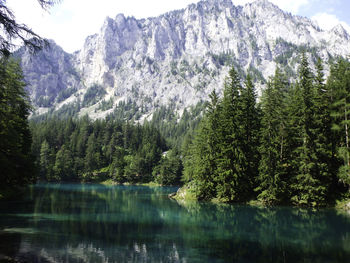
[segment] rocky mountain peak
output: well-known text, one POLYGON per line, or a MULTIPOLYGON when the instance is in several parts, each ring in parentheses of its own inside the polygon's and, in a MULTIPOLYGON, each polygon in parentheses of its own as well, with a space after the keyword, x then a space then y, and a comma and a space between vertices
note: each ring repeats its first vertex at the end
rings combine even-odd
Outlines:
POLYGON ((51 54, 46 53, 38 54, 33 63, 26 63, 26 57, 21 57, 26 78, 30 80, 29 92, 39 112, 43 104, 38 102, 38 97, 41 93, 46 98, 51 98, 48 106, 57 110, 66 105, 80 102, 79 115, 89 114, 93 118, 102 117, 119 107, 121 101, 133 103, 142 110, 142 118, 149 118, 155 110, 162 106, 171 105, 180 113, 186 108, 208 98, 208 95, 214 88, 220 92, 227 72, 232 65, 252 73, 258 87, 263 86, 269 76, 273 74, 277 65, 287 70, 292 77, 296 72, 299 49, 306 49, 311 56, 318 55, 327 60, 330 56, 346 56, 350 49, 349 36, 343 27, 337 27, 330 31, 322 31, 307 18, 292 15, 283 11, 267 0, 259 0, 242 6, 235 6, 231 0, 202 0, 183 9, 165 13, 157 17, 137 19, 119 14, 114 18, 107 17, 98 33, 87 38, 81 50, 71 55, 65 53, 58 47, 54 46, 51 54), (96 92, 94 100, 86 101, 86 92, 90 97, 96 92), (49 88, 44 91, 46 78, 49 88), (52 68, 52 71, 43 71, 45 67, 52 68))
POLYGON ((331 31, 332 32, 342 38, 344 38, 348 40, 349 40, 349 34, 345 28, 340 24, 338 24, 338 25, 332 28, 331 31))

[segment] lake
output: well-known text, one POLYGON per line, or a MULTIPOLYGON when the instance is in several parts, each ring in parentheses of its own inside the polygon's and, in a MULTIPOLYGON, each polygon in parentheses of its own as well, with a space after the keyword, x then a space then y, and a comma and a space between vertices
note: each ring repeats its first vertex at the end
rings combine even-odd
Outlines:
POLYGON ((176 191, 176 188, 164 187, 124 186, 108 186, 88 184, 44 184, 31 187, 26 195, 17 201, 0 201, 0 262, 89 262, 93 263, 112 262, 289 262, 350 262, 350 216, 343 215, 332 209, 313 210, 283 207, 275 208, 259 208, 247 206, 227 205, 217 205, 206 203, 197 203, 181 204, 166 197, 170 193, 176 191))

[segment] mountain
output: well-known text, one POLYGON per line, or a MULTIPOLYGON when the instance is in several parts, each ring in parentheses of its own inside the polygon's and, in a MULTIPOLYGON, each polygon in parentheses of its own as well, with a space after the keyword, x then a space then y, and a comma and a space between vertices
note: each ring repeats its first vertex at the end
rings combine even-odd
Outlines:
POLYGON ((35 114, 41 114, 48 111, 60 111, 81 116, 87 114, 93 118, 103 117, 114 111, 123 110, 131 105, 135 112, 139 113, 137 118, 150 118, 155 110, 163 105, 172 107, 181 114, 184 109, 207 99, 210 92, 214 89, 221 91, 227 72, 232 65, 251 72, 258 88, 263 86, 269 76, 273 74, 277 64, 284 68, 291 78, 296 74, 300 50, 305 50, 311 55, 311 62, 318 55, 326 61, 336 56, 345 56, 349 54, 350 41, 348 32, 340 25, 329 31, 322 30, 308 18, 290 15, 266 0, 259 0, 243 6, 236 6, 229 0, 204 0, 183 9, 169 12, 159 16, 145 19, 137 19, 118 14, 114 19, 107 17, 99 32, 86 38, 84 46, 73 54, 68 54, 53 42, 50 49, 42 51, 33 57, 23 48, 17 54, 21 59, 25 77, 28 83, 28 92, 37 110, 35 114))

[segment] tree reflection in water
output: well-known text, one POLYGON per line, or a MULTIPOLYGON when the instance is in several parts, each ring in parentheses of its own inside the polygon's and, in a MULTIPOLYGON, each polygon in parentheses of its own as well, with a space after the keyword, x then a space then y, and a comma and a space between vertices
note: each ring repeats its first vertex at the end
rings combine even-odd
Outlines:
POLYGON ((0 203, 0 258, 10 258, 22 262, 28 261, 37 262, 206 262, 343 262, 350 258, 350 217, 337 214, 334 210, 323 210, 315 211, 307 209, 285 208, 261 208, 233 205, 216 205, 205 203, 178 203, 168 199, 167 194, 176 190, 171 188, 132 186, 117 186, 111 187, 96 185, 56 185, 48 184, 33 187, 25 200, 0 203))

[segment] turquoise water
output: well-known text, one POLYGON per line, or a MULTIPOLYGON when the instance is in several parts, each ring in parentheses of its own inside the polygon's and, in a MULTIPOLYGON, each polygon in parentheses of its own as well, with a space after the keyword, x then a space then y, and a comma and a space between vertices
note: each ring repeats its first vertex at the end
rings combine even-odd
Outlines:
POLYGON ((350 262, 350 217, 340 214, 330 209, 315 211, 307 209, 285 208, 264 209, 245 206, 203 204, 180 204, 166 197, 169 193, 174 192, 176 188, 129 186, 116 186, 110 187, 98 185, 67 184, 61 185, 48 184, 33 186, 26 196, 18 201, 0 202, 0 262, 89 262, 93 263, 106 262, 261 262, 350 262))

